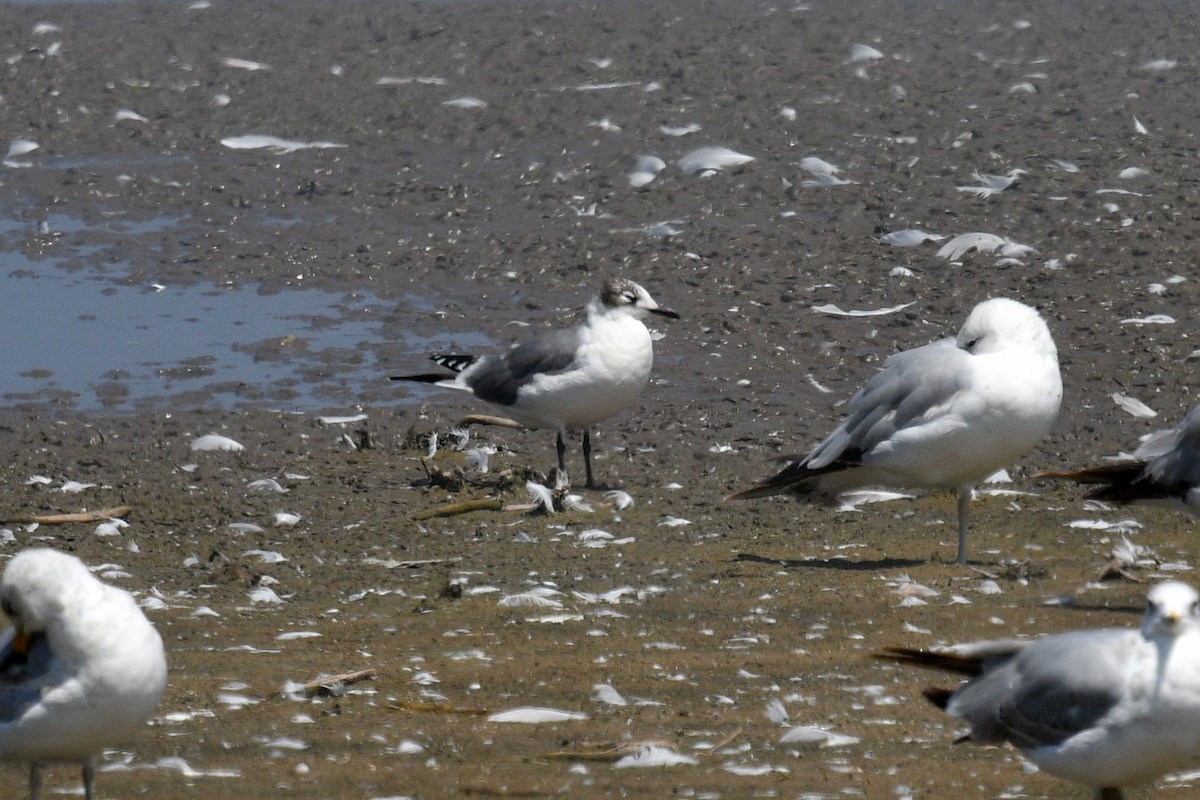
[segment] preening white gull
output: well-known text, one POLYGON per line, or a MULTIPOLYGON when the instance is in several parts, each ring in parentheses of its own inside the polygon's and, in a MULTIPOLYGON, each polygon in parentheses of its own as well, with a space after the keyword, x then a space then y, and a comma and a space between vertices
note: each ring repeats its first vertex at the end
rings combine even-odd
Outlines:
POLYGON ((735 493, 728 499, 744 499, 791 493, 805 500, 830 500, 847 491, 864 487, 951 489, 958 491, 958 563, 965 563, 969 504, 975 484, 1028 452, 1047 435, 1058 414, 1062 393, 1056 348, 1047 325, 1035 309, 1013 300, 996 297, 976 305, 956 336, 893 355, 851 400, 843 422, 805 457, 787 457, 791 463, 780 472, 747 489, 735 493))
POLYGON ((1059 634, 1032 641, 987 641, 940 650, 891 649, 880 658, 970 676, 957 690, 930 688, 923 693, 931 702, 970 725, 970 731, 959 740, 990 744, 1011 743, 1044 772, 1096 789, 1097 800, 1122 800, 1122 787, 1151 783, 1166 773, 1200 765, 1200 618, 1197 592, 1186 584, 1170 581, 1151 588, 1140 632, 1132 629, 1092 629, 1059 634))
POLYGON ((435 362, 458 374, 452 377, 443 373, 394 376, 393 380, 419 381, 472 392, 477 397, 501 407, 520 425, 534 429, 554 429, 557 433, 556 446, 560 473, 565 474, 565 434, 582 429, 587 486, 594 487, 590 434, 591 427, 632 405, 647 384, 653 364, 652 340, 643 320, 651 314, 677 320, 678 313, 660 306, 643 287, 629 280, 613 277, 604 283, 599 294, 588 306, 586 320, 578 326, 547 332, 499 355, 484 356, 441 354, 430 356, 435 362))
POLYGON ((0 638, 0 759, 30 762, 31 800, 38 800, 41 764, 52 761, 82 762, 85 798, 93 800, 96 757, 103 749, 125 743, 143 727, 159 703, 165 687, 167 666, 160 637, 129 593, 101 582, 74 555, 37 547, 20 552, 9 562, 0 581, 0 605, 14 626, 0 638))

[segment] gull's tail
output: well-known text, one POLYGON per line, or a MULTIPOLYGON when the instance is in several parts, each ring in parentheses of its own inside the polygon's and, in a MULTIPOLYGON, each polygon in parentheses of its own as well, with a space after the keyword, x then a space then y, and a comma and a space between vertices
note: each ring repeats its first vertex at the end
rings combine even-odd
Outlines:
POLYGON ((830 481, 822 479, 860 466, 856 454, 846 453, 841 458, 816 469, 807 466, 808 459, 792 456, 783 457, 777 460, 791 462, 784 469, 752 486, 728 495, 725 500, 754 499, 788 493, 794 494, 801 498, 808 499, 833 496, 845 490, 856 482, 830 481))
POLYGON ((1100 485, 1087 494, 1086 498, 1119 503, 1127 503, 1139 500, 1164 499, 1172 497, 1169 487, 1156 483, 1145 474, 1146 462, 1138 460, 1075 470, 1039 472, 1031 477, 1038 478, 1064 479, 1087 485, 1100 485))
POLYGON ((972 677, 982 674, 985 659, 973 654, 962 654, 943 651, 934 651, 900 647, 888 647, 881 653, 875 653, 873 657, 882 660, 913 666, 972 677))

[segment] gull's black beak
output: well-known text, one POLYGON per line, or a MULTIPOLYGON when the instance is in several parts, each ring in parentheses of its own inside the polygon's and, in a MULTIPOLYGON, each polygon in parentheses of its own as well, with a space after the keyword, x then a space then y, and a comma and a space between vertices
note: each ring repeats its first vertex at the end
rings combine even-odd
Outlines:
POLYGON ((660 307, 658 308, 650 309, 650 313, 656 314, 671 319, 679 319, 681 315, 669 308, 660 307))

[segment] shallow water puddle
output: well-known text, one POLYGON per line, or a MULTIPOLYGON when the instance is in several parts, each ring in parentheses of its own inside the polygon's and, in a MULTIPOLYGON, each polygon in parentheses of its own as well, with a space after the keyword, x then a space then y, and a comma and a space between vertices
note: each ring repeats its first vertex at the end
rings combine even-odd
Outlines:
MULTIPOLYGON (((126 239, 156 234, 175 223, 166 218, 137 223, 115 219, 97 226, 57 215, 41 226, 59 235, 51 253, 32 258, 13 248, 21 225, 0 226, 0 234, 8 234, 8 252, 0 252, 0 313, 7 322, 5 370, 0 371, 0 406, 49 401, 84 409, 133 407, 194 395, 198 404, 232 406, 241 401, 264 401, 298 411, 359 403, 369 382, 385 384, 388 365, 379 363, 378 350, 386 345, 382 328, 392 305, 365 291, 337 292, 311 289, 264 292, 254 283, 217 287, 211 285, 121 284, 123 264, 105 263, 105 274, 79 265, 104 250, 115 236, 126 239)), ((403 351, 425 344, 429 337, 404 335, 403 351)))

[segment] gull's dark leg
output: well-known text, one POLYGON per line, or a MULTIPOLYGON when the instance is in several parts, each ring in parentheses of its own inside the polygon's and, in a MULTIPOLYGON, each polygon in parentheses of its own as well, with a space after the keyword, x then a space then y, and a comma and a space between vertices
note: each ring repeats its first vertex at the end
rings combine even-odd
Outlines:
POLYGON ((1097 789, 1095 793, 1096 800, 1124 800, 1124 795, 1122 791, 1119 787, 1106 787, 1097 789))
POLYGON ((39 800, 41 784, 40 765, 37 761, 31 763, 30 770, 30 796, 31 800, 39 800))
POLYGON ((94 800, 95 761, 92 757, 84 761, 82 772, 84 784, 85 796, 85 800, 94 800))
POLYGON ((565 459, 566 447, 562 432, 559 430, 556 440, 556 446, 558 469, 565 474, 565 459))
POLYGON ((585 461, 586 477, 586 488, 590 489, 595 488, 591 457, 592 450, 590 436, 590 429, 585 428, 583 433, 582 448, 585 461))

